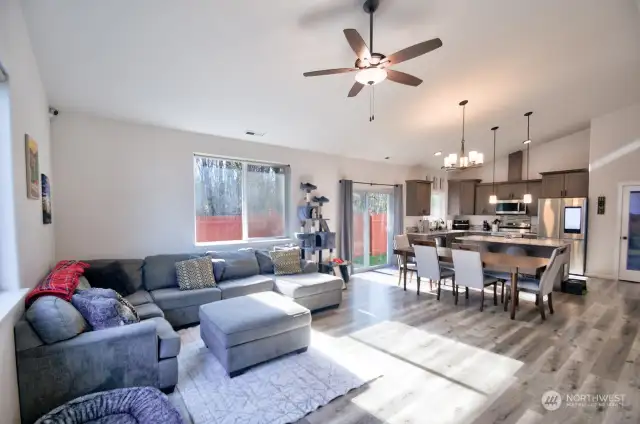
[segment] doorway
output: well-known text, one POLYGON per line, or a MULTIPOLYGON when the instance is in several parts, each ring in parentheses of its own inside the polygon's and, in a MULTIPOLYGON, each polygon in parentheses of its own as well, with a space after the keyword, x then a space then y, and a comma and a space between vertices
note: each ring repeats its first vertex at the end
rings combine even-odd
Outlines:
POLYGON ((391 193, 381 190, 353 190, 353 230, 354 238, 353 267, 355 273, 380 268, 388 265, 390 258, 392 216, 391 193))
POLYGON ((618 278, 624 280, 636 282, 640 282, 640 186, 622 186, 622 209, 620 239, 618 278))

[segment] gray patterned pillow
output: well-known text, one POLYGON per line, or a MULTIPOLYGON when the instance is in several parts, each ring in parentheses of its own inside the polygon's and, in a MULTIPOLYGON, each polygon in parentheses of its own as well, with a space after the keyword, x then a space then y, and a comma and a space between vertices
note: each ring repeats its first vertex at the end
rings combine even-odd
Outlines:
POLYGON ((212 261, 210 257, 206 256, 205 257, 176 262, 176 270, 177 278, 180 290, 191 290, 216 287, 216 282, 214 278, 212 261))
POLYGON ((290 249, 288 250, 276 250, 269 252, 271 258, 273 262, 274 270, 274 275, 279 275, 298 274, 303 272, 300 263, 300 249, 290 249))
POLYGON ((93 330, 97 330, 130 324, 139 322, 139 318, 135 309, 130 303, 124 300, 118 293, 111 289, 91 288, 86 290, 82 290, 74 294, 71 301, 73 305, 82 315, 92 328, 93 330))

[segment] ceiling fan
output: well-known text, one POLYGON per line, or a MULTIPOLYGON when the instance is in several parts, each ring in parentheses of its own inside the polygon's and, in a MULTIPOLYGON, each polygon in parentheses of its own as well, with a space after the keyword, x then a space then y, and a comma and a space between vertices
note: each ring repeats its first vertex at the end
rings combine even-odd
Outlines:
POLYGON ((442 41, 437 38, 417 44, 399 51, 389 56, 373 52, 373 16, 379 5, 379 0, 366 0, 363 7, 370 17, 370 41, 368 46, 356 29, 344 29, 344 33, 347 40, 357 57, 354 68, 341 68, 307 72, 302 75, 308 77, 357 72, 355 76, 356 81, 348 93, 348 97, 356 97, 366 84, 372 86, 388 79, 394 82, 415 87, 422 83, 421 79, 406 73, 390 69, 389 67, 425 54, 442 46, 442 41))

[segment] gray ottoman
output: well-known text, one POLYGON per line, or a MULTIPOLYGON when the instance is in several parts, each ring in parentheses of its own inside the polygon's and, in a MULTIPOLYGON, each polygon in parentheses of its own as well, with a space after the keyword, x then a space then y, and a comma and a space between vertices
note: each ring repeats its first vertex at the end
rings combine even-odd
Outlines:
POLYGON ((244 372, 247 368, 292 352, 305 352, 310 342, 310 331, 311 315, 308 309, 288 299, 273 292, 262 292, 201 305, 199 312, 201 337, 209 349, 224 367, 231 378, 244 372))

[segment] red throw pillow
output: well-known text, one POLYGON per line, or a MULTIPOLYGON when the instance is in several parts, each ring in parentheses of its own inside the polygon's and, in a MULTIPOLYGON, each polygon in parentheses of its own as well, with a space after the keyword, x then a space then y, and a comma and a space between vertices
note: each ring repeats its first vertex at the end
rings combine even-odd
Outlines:
POLYGON ((40 296, 51 295, 70 301, 73 294, 79 283, 79 278, 89 266, 88 264, 77 261, 59 261, 54 268, 26 297, 25 301, 27 307, 40 296))

